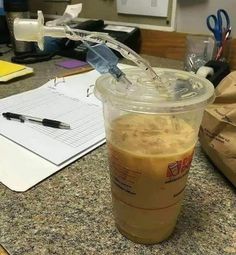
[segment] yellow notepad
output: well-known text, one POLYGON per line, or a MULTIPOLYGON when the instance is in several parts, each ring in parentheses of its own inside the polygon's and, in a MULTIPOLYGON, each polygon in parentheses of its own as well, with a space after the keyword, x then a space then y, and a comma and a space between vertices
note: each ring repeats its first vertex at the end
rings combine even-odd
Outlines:
POLYGON ((26 68, 25 66, 16 64, 9 62, 0 60, 0 77, 8 75, 22 70, 26 68))

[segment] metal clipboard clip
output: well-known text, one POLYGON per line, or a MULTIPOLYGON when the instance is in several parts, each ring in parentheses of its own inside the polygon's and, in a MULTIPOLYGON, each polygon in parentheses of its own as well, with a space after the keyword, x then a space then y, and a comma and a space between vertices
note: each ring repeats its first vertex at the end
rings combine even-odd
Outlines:
POLYGON ((86 97, 87 97, 91 96, 94 92, 94 89, 95 85, 93 84, 91 85, 89 85, 88 89, 87 87, 87 92, 86 97))
POLYGON ((65 78, 63 77, 57 78, 59 77, 55 77, 53 80, 53 83, 49 85, 50 88, 55 89, 56 89, 57 86, 61 83, 65 83, 65 78))

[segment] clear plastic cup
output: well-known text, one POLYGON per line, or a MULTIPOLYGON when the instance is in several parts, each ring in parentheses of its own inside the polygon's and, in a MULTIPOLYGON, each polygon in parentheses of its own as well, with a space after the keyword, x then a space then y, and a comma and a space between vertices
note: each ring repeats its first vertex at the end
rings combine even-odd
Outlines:
POLYGON ((161 83, 150 81, 140 69, 136 68, 124 70, 128 79, 132 81, 133 87, 123 92, 116 88, 121 86, 108 74, 102 76, 96 81, 95 94, 103 103, 110 173, 113 210, 116 225, 120 232, 129 239, 135 242, 147 244, 157 243, 167 238, 173 232, 181 206, 188 174, 197 140, 199 128, 205 107, 214 100, 214 87, 209 81, 196 75, 177 70, 165 69, 155 69, 161 79, 161 83))

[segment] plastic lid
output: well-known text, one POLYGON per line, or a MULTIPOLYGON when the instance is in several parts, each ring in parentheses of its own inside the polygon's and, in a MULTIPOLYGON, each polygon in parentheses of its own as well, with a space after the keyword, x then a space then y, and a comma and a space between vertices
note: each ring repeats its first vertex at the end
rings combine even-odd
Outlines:
POLYGON ((196 75, 183 71, 172 69, 156 68, 155 70, 157 74, 161 79, 161 83, 151 81, 144 72, 138 68, 130 68, 123 70, 127 77, 132 83, 131 89, 123 89, 125 85, 120 82, 117 82, 110 74, 106 74, 97 79, 94 92, 97 98, 104 102, 109 101, 116 107, 126 111, 148 113, 156 113, 183 112, 205 107, 208 104, 214 101, 214 87, 212 83, 206 79, 196 75))

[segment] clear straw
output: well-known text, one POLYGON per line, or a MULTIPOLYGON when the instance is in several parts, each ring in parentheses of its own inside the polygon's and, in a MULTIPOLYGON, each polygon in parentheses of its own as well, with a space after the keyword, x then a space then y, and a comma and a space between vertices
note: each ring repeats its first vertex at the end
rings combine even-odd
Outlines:
MULTIPOLYGON (((119 60, 117 56, 111 51, 109 47, 104 44, 97 44, 96 46, 92 46, 86 41, 85 40, 78 37, 78 38, 88 49, 89 50, 87 54, 87 62, 91 65, 99 72, 103 74, 104 73, 110 73, 116 80, 121 82, 122 86, 119 86, 119 90, 122 92, 127 91, 125 90, 130 90, 132 84, 127 78, 124 72, 122 72, 117 65, 119 60)), ((75 33, 70 27, 66 26, 67 30, 72 34, 74 39, 76 40, 77 36, 75 33)))
POLYGON ((125 58, 133 62, 149 76, 153 81, 157 81, 161 82, 161 79, 156 73, 149 63, 145 60, 138 54, 127 46, 120 42, 116 40, 107 34, 105 33, 95 32, 85 31, 87 30, 73 29, 67 27, 69 26, 66 26, 66 35, 68 39, 86 41, 99 44, 103 44, 102 43, 106 45, 110 48, 117 51, 118 52, 125 58))

